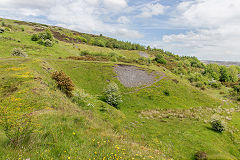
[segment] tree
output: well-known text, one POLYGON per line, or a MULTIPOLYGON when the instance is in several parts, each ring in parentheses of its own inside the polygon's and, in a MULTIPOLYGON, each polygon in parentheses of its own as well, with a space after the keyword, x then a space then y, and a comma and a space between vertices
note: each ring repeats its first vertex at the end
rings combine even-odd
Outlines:
POLYGON ((237 82, 238 80, 238 70, 236 66, 233 65, 229 67, 229 72, 230 76, 229 74, 230 80, 232 82, 237 82))
POLYGON ((228 68, 225 66, 221 66, 220 71, 221 76, 220 77, 220 81, 223 82, 230 82, 230 74, 228 68))
POLYGON ((149 46, 147 46, 147 50, 151 51, 151 47, 149 46))
POLYGON ((116 83, 112 82, 104 88, 103 97, 104 95, 104 101, 113 106, 117 108, 117 107, 122 101, 122 97, 118 87, 116 83))
POLYGON ((214 78, 215 80, 219 80, 220 76, 221 76, 220 69, 219 65, 215 64, 210 64, 206 65, 206 66, 205 70, 203 74, 209 77, 210 78, 214 78))

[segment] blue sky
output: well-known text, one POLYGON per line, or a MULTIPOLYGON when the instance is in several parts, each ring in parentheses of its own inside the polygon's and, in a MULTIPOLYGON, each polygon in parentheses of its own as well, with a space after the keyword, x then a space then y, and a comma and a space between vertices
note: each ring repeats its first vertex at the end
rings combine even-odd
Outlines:
POLYGON ((122 40, 126 40, 164 49, 180 55, 196 56, 201 59, 218 60, 225 60, 240 61, 240 8, 240 0, 20 0, 1 0, 0 11, 0 17, 14 19, 37 22, 42 23, 56 25, 76 30, 82 32, 89 33, 102 34, 122 40))

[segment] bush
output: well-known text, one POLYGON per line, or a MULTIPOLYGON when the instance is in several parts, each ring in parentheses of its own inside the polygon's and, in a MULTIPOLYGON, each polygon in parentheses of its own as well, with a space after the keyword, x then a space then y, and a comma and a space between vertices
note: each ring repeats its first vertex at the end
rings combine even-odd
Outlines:
POLYGON ((212 88, 221 89, 222 85, 220 82, 214 82, 210 84, 212 85, 211 86, 212 88))
POLYGON ((240 101, 240 96, 238 96, 237 99, 237 101, 240 101))
POLYGON ((117 57, 112 57, 111 56, 110 61, 115 62, 116 62, 118 61, 117 57))
POLYGON ((43 39, 39 39, 37 42, 38 44, 43 45, 45 44, 45 40, 43 39))
POLYGON ((37 34, 33 34, 31 38, 32 41, 38 41, 39 39, 39 38, 37 34))
POLYGON ((73 96, 72 92, 74 89, 74 85, 71 79, 62 71, 59 72, 57 71, 52 73, 52 77, 56 82, 58 88, 65 93, 68 97, 72 97, 73 96))
POLYGON ((224 95, 226 93, 222 91, 221 90, 219 94, 224 95))
POLYGON ((117 53, 113 52, 111 52, 109 53, 110 57, 118 57, 117 53))
POLYGON ((81 51, 80 55, 83 56, 90 55, 90 52, 87 50, 83 50, 85 51, 81 51))
POLYGON ((47 40, 48 39, 52 41, 53 40, 53 36, 50 30, 46 30, 46 31, 38 34, 38 38, 41 39, 47 40))
POLYGON ((0 33, 4 33, 5 29, 4 28, 0 28, 0 33))
POLYGON ((164 95, 169 96, 170 96, 170 92, 167 90, 165 90, 163 91, 164 95))
POLYGON ((37 34, 33 34, 31 38, 32 41, 36 41, 39 43, 37 44, 43 45, 47 47, 52 47, 54 45, 53 40, 53 36, 50 30, 45 30, 47 31, 37 34))
POLYGON ((53 42, 51 40, 47 39, 46 41, 45 39, 44 45, 47 47, 52 47, 53 46, 53 42))
POLYGON ((202 82, 197 82, 195 86, 199 88, 202 88, 204 85, 204 83, 202 82))
POLYGON ((104 41, 100 40, 95 40, 91 43, 94 45, 102 47, 105 47, 105 45, 104 41))
POLYGON ((83 38, 85 37, 78 36, 76 39, 81 42, 87 43, 87 39, 83 38))
POLYGON ((200 151, 196 153, 194 157, 195 160, 207 160, 208 158, 207 159, 207 154, 204 152, 200 151))
POLYGON ((27 54, 23 52, 23 50, 19 48, 15 48, 12 53, 11 55, 14 56, 27 57, 27 54))
POLYGON ((113 106, 117 108, 117 107, 122 101, 122 97, 118 87, 116 83, 112 82, 104 88, 103 97, 105 102, 109 103, 108 104, 113 106))
POLYGON ((84 99, 81 95, 80 92, 76 91, 73 93, 72 99, 72 103, 73 102, 79 106, 84 106, 85 104, 84 99))
POLYGON ((225 131, 224 126, 220 120, 212 120, 211 123, 212 129, 217 132, 221 132, 220 133, 224 131, 224 129, 225 131))
POLYGON ((157 62, 161 64, 167 64, 167 62, 161 54, 157 54, 155 60, 157 62))

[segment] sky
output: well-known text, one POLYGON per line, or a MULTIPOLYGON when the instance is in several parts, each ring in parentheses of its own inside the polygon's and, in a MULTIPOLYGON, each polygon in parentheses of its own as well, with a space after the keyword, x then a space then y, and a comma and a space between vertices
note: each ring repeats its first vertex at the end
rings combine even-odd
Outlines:
POLYGON ((203 60, 217 60, 240 61, 240 0, 1 0, 0 11, 0 17, 41 23, 60 26, 86 33, 102 34, 108 36, 121 40, 135 42, 144 45, 163 49, 180 55, 195 56, 203 60))

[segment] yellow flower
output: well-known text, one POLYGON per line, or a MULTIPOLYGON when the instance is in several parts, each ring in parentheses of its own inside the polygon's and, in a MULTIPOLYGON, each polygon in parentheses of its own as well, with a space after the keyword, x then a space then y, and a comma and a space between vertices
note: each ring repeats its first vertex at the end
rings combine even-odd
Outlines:
POLYGON ((70 157, 67 158, 70 159, 70 157))
POLYGON ((73 131, 73 135, 76 135, 75 131, 74 133, 73 131))

